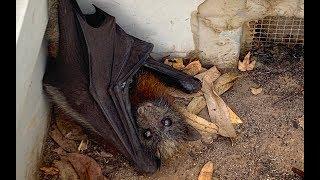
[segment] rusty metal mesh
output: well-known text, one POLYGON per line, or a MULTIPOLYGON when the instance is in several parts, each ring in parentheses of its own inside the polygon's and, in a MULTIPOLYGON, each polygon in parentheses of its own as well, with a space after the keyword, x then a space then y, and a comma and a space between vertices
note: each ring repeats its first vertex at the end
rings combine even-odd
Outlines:
POLYGON ((249 36, 251 36, 246 38, 252 39, 251 44, 252 45, 262 44, 268 42, 285 44, 290 46, 298 44, 304 44, 304 19, 302 18, 293 17, 273 16, 267 16, 265 18, 249 22, 249 36))

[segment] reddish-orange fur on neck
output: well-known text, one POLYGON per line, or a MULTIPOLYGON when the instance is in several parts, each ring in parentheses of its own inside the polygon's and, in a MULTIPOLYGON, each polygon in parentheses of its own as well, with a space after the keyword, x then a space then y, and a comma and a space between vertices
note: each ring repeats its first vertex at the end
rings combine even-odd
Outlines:
POLYGON ((135 87, 133 88, 131 96, 131 101, 132 105, 136 106, 141 103, 147 101, 152 101, 161 98, 165 100, 169 103, 170 103, 174 100, 166 93, 167 88, 165 84, 154 74, 150 72, 145 71, 138 75, 137 83, 135 87))

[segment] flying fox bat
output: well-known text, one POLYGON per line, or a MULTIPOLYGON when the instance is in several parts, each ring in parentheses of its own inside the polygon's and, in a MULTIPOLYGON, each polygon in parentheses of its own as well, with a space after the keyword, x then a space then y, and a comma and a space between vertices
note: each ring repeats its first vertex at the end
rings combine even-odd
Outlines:
POLYGON ((86 15, 81 12, 76 0, 59 0, 58 12, 59 32, 59 50, 56 59, 48 61, 47 67, 43 80, 43 87, 45 92, 53 104, 54 104, 80 124, 89 132, 95 136, 101 143, 107 146, 112 147, 119 151, 140 171, 150 173, 155 172, 159 166, 157 159, 154 155, 148 152, 142 145, 138 135, 136 122, 132 115, 129 94, 129 87, 132 79, 140 68, 144 67, 166 78, 168 82, 175 85, 182 90, 188 93, 196 92, 201 89, 201 84, 199 80, 182 72, 177 71, 171 67, 155 60, 148 54, 153 50, 153 45, 132 36, 128 34, 115 22, 115 18, 95 6, 96 10, 94 14, 86 15))

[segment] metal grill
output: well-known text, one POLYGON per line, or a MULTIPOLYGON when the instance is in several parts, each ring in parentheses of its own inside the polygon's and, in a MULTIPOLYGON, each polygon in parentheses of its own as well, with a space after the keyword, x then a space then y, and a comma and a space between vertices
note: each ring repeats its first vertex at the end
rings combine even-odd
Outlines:
POLYGON ((285 44, 291 46, 298 44, 304 44, 304 19, 302 18, 293 17, 275 16, 268 16, 262 19, 249 22, 249 35, 251 40, 251 47, 254 46, 259 45, 270 42, 273 43, 278 43, 285 44))

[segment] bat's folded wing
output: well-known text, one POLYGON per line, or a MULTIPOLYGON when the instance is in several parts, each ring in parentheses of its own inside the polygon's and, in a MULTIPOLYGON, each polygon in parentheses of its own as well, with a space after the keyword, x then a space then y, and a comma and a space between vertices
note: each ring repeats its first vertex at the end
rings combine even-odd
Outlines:
POLYGON ((74 0, 59 0, 59 26, 60 30, 59 41, 59 54, 55 62, 51 62, 46 71, 43 82, 44 88, 51 100, 67 113, 91 132, 99 137, 106 144, 110 144, 116 148, 132 162, 140 171, 149 172, 155 172, 158 166, 155 157, 147 152, 141 144, 137 134, 136 126, 131 113, 129 97, 129 85, 133 75, 139 70, 148 57, 153 45, 149 43, 142 41, 127 34, 116 24, 115 19, 98 8, 96 8, 96 13, 91 15, 83 15, 80 10, 77 4, 74 0))

